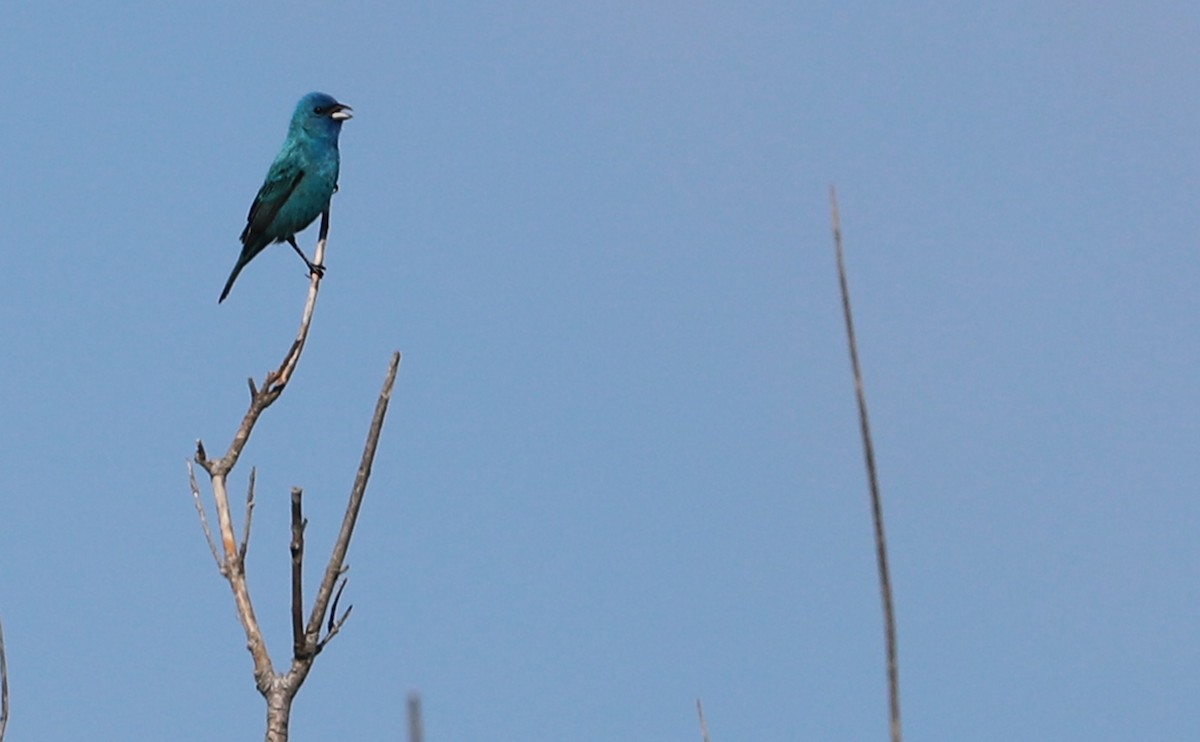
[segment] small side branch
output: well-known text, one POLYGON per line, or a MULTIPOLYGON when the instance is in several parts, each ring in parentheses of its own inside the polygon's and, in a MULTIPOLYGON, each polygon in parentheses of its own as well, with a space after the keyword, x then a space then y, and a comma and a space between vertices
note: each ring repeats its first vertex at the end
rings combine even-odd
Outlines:
POLYGON ((708 731, 704 716, 702 704, 699 698, 697 698, 696 707, 699 720, 700 731, 702 738, 702 742, 710 742, 709 734, 708 731))
POLYGON ((338 606, 343 591, 348 581, 344 577, 340 583, 334 597, 332 606, 329 612, 329 617, 324 638, 319 641, 316 648, 316 653, 319 654, 330 641, 337 635, 352 613, 353 605, 348 606, 342 614, 338 617, 338 606))
MULTIPOLYGON (((384 420, 402 355, 396 351, 392 357, 384 384, 379 396, 359 467, 339 533, 312 608, 306 630, 307 639, 315 649, 318 644, 322 625, 337 581, 344 571, 344 562, 371 472, 373 462, 384 420)), ((346 619, 345 615, 336 626, 346 619)))
POLYGON ((291 349, 272 379, 270 373, 264 385, 274 385, 280 389, 289 381, 304 347, 315 306, 320 283, 323 273, 324 256, 329 227, 330 215, 327 209, 322 215, 318 240, 312 265, 319 269, 310 271, 310 284, 307 298, 302 317, 300 329, 291 349))
POLYGON ((859 360, 843 252, 840 221, 835 188, 830 186, 831 217, 843 311, 856 394, 866 467, 868 476, 875 536, 877 563, 885 626, 891 742, 902 742, 900 714, 898 658, 896 628, 883 518, 883 512, 862 376, 859 360))
POLYGON ((293 636, 293 655, 299 657, 304 651, 303 592, 303 583, 302 576, 303 570, 304 534, 307 523, 302 514, 302 490, 294 487, 291 491, 291 540, 290 547, 292 568, 291 573, 292 602, 291 609, 293 636))
POLYGON ((204 506, 201 497, 192 462, 188 462, 189 481, 192 494, 206 540, 219 571, 224 572, 223 562, 218 552, 207 518, 204 506))
POLYGON ((238 563, 244 565, 247 552, 251 528, 254 505, 254 498, 256 478, 256 468, 252 467, 249 477, 242 537, 238 551, 238 563))

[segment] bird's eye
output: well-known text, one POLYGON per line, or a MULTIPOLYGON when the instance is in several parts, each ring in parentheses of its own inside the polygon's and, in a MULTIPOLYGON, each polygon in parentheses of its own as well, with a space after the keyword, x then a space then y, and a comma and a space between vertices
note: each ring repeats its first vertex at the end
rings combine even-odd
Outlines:
POLYGON ((318 106, 313 109, 314 113, 318 115, 325 115, 326 110, 323 106, 318 106))

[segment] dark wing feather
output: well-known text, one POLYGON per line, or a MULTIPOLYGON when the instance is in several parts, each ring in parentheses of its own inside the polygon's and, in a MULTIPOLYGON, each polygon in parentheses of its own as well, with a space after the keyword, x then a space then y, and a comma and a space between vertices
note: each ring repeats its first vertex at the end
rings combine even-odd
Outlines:
MULTIPOLYGON (((247 218, 247 224, 240 238, 243 245, 248 245, 266 235, 277 214, 305 175, 304 170, 296 166, 278 163, 273 166, 250 208, 247 218)), ((287 235, 269 235, 268 243, 287 235)))

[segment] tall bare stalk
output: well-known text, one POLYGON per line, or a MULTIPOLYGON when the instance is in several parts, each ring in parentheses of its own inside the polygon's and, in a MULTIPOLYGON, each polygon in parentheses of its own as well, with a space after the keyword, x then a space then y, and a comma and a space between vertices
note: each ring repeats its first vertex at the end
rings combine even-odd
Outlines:
POLYGON ((841 228, 835 188, 830 186, 831 216, 843 310, 852 367, 872 510, 877 562, 885 628, 890 729, 892 742, 902 742, 899 691, 899 677, 896 626, 884 526, 882 505, 861 369, 859 359, 843 252, 841 228))

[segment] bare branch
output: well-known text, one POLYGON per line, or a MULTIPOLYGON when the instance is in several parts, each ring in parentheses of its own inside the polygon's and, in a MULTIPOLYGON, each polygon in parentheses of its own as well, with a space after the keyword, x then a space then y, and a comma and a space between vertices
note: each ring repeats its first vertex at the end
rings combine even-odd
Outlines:
MULTIPOLYGON (((337 616, 339 603, 348 580, 343 578, 340 582, 333 598, 329 613, 326 636, 317 644, 315 653, 319 654, 347 621, 353 609, 353 605, 348 606, 345 612, 339 617, 337 616)), ((341 571, 344 572, 348 571, 348 566, 341 571)))
POLYGON ((233 521, 228 494, 228 476, 237 463, 261 414, 281 395, 295 371, 307 339, 319 288, 330 217, 327 210, 323 215, 307 297, 297 335, 278 367, 266 373, 260 385, 249 379, 250 403, 223 457, 210 460, 201 441, 197 441, 195 460, 210 476, 222 549, 218 550, 201 504, 193 470, 189 464, 194 497, 214 559, 229 583, 253 660, 256 685, 267 701, 267 741, 286 741, 291 703, 308 674, 316 656, 348 620, 352 606, 338 617, 338 607, 346 582, 344 561, 365 491, 401 357, 394 352, 377 405, 345 515, 307 624, 303 620, 303 573, 304 539, 307 522, 303 516, 301 489, 293 488, 291 517, 292 597, 293 660, 287 674, 276 674, 255 614, 244 571, 252 520, 256 471, 250 470, 244 526, 240 543, 235 543, 233 521), (326 635, 321 639, 321 625, 332 598, 333 603, 326 635))
POLYGON ((331 611, 328 633, 316 646, 315 654, 319 654, 330 641, 337 635, 352 613, 353 605, 350 605, 342 615, 335 621, 333 617, 336 612, 336 608, 331 611))
POLYGON ((290 547, 292 567, 291 574, 292 602, 291 611, 293 634, 293 656, 298 659, 304 656, 306 649, 306 643, 304 639, 302 566, 304 549, 304 534, 306 523, 302 513, 302 490, 295 486, 291 491, 291 538, 290 547))
POLYGON ((890 730, 892 742, 901 742, 898 657, 896 629, 880 492, 861 369, 859 361, 843 252, 840 220, 835 189, 830 186, 831 216, 843 310, 855 386, 866 467, 868 476, 876 546, 877 565, 884 613, 889 701, 890 730))
POLYGON ((0 625, 0 742, 4 740, 9 714, 9 701, 7 667, 7 663, 2 623, 0 625))
POLYGON ((205 537, 215 562, 219 570, 223 572, 224 568, 215 543, 213 537, 202 501, 192 462, 188 462, 189 481, 194 503, 200 519, 205 537))
POLYGON ((379 396, 362 457, 341 527, 311 611, 306 633, 310 642, 316 642, 338 576, 342 573, 345 556, 348 549, 366 488, 395 379, 401 360, 401 353, 394 352, 384 384, 379 396))
MULTIPOLYGON (((288 355, 273 377, 268 375, 269 382, 264 382, 264 386, 272 386, 280 390, 287 384, 297 364, 307 338, 308 330, 314 310, 322 272, 318 271, 310 271, 310 284, 308 296, 302 317, 300 330, 288 355)), ((329 226, 329 210, 323 212, 313 264, 322 267, 329 226)))
MULTIPOLYGON (((254 673, 257 687, 265 695, 272 691, 276 677, 260 626, 257 621, 245 576, 244 559, 248 545, 253 506, 254 470, 248 488, 246 519, 240 544, 235 540, 233 522, 227 490, 227 477, 237 462, 259 417, 281 394, 297 365, 308 334, 320 281, 319 272, 313 271, 298 334, 277 370, 267 373, 261 386, 257 387, 252 378, 247 381, 252 396, 249 405, 225 455, 217 460, 210 459, 202 443, 197 441, 195 460, 210 476, 223 556, 217 558, 219 568, 230 584, 239 617, 246 635, 247 647, 254 661, 254 673)), ((314 263, 322 264, 328 232, 329 215, 327 210, 322 216, 321 228, 314 263)), ((210 539, 210 548, 217 552, 210 539)))
MULTIPOLYGON (((331 609, 330 608, 327 630, 332 631, 335 623, 334 618, 336 616, 342 595, 348 582, 348 578, 343 578, 340 582, 333 598, 331 609)), ((343 573, 349 569, 344 568, 343 573)))
POLYGON ((247 492, 245 517, 243 527, 243 535, 239 546, 237 559, 240 564, 244 565, 245 559, 247 553, 252 521, 252 515, 254 507, 254 496, 256 477, 256 468, 252 467, 249 478, 247 492))
POLYGON ((696 705, 701 733, 703 742, 710 742, 709 735, 704 716, 702 705, 700 699, 697 697, 696 705))

